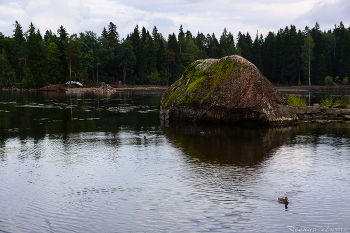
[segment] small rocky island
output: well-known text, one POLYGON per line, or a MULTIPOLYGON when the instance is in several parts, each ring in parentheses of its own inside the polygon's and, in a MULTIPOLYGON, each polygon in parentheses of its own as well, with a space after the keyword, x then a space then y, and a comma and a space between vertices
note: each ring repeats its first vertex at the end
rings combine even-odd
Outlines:
POLYGON ((296 124, 298 118, 294 111, 289 107, 281 94, 262 74, 255 65, 237 54, 219 59, 213 59, 199 60, 188 66, 181 78, 170 87, 164 94, 161 101, 160 118, 164 120, 179 119, 215 122, 224 122, 228 123, 241 122, 250 122, 265 123, 271 125, 281 125, 296 124))

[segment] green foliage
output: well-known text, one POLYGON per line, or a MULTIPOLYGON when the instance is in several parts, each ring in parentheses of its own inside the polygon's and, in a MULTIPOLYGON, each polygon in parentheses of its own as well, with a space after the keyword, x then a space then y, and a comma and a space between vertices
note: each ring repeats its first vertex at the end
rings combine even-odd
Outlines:
POLYGON ((1 54, 0 55, 0 82, 9 86, 13 86, 15 81, 15 73, 11 66, 11 65, 7 57, 5 50, 3 49, 1 54))
POLYGON ((24 74, 24 78, 21 80, 23 81, 21 81, 25 88, 30 88, 34 87, 34 78, 32 74, 31 73, 30 68, 25 68, 24 74))
POLYGON ((56 83, 60 80, 62 80, 62 69, 60 57, 61 55, 58 49, 58 46, 53 42, 52 42, 48 45, 47 50, 47 62, 48 74, 51 80, 51 82, 56 83))
POLYGON ((133 48, 132 43, 130 40, 126 40, 121 44, 120 48, 120 52, 118 53, 117 60, 121 61, 120 62, 120 65, 123 69, 123 82, 124 86, 126 82, 126 77, 128 69, 132 74, 133 70, 133 66, 135 65, 136 61, 136 57, 133 51, 133 48))
POLYGON ((320 101, 320 105, 321 107, 328 106, 332 106, 333 104, 333 100, 334 102, 332 95, 328 98, 324 99, 320 101))
POLYGON ((196 36, 180 27, 178 34, 173 33, 165 37, 154 27, 151 33, 143 27, 140 32, 138 25, 125 39, 119 40, 118 26, 111 22, 103 28, 101 36, 89 31, 79 33, 79 38, 75 35, 70 35, 62 25, 54 34, 52 30, 46 30, 44 38, 31 22, 27 31, 23 32, 21 25, 16 20, 12 37, 6 37, 0 33, 0 54, 4 48, 7 58, 2 57, 2 66, 7 68, 0 71, 4 83, 25 81, 27 86, 38 87, 46 83, 64 83, 71 73, 75 80, 91 83, 97 81, 115 82, 128 76, 128 83, 143 84, 161 83, 163 85, 170 85, 179 79, 187 66, 198 59, 215 58, 220 58, 234 54, 241 55, 256 65, 271 82, 282 84, 310 83, 319 85, 323 84, 325 76, 342 77, 334 83, 348 84, 345 78, 350 76, 350 28, 345 27, 342 22, 331 30, 322 32, 317 22, 311 30, 307 26, 303 32, 292 25, 274 32, 269 32, 265 38, 257 33, 254 42, 249 33, 240 33, 235 37, 225 27, 219 38, 213 33, 204 34, 199 31, 196 36), (130 40, 136 60, 134 66, 127 66, 126 73, 119 55, 121 51, 121 41, 130 40))
MULTIPOLYGON (((318 70, 316 80, 317 84, 321 84, 322 86, 322 82, 324 78, 325 77, 326 77, 328 72, 326 66, 325 58, 323 54, 321 54, 318 61, 318 70)), ((334 82, 338 83, 337 80, 334 82)))
POLYGON ((348 77, 345 77, 342 82, 344 85, 347 85, 349 81, 348 77))
POLYGON ((306 107, 307 105, 306 99, 305 98, 290 94, 284 94, 284 98, 285 98, 288 105, 291 106, 297 106, 306 107))
POLYGON ((327 86, 335 86, 336 85, 334 81, 333 83, 333 78, 330 76, 326 76, 324 81, 324 85, 327 86))
POLYGON ((161 84, 161 80, 160 75, 158 72, 152 72, 148 77, 149 83, 153 85, 159 85, 161 84))
POLYGON ((70 77, 69 81, 73 81, 71 75, 72 77, 72 72, 73 73, 75 77, 75 81, 79 81, 81 82, 84 80, 80 80, 84 77, 84 71, 85 71, 82 63, 83 61, 82 54, 80 50, 81 44, 76 34, 73 34, 63 42, 64 46, 65 47, 64 52, 66 56, 66 60, 68 64, 69 70, 69 77, 70 77))
POLYGON ((340 80, 339 76, 336 76, 335 81, 335 83, 339 83, 340 81, 340 80))
POLYGON ((344 107, 350 105, 350 100, 349 96, 342 96, 342 97, 337 99, 334 101, 334 105, 340 105, 344 107))
POLYGON ((301 58, 302 58, 304 74, 308 74, 309 85, 311 85, 311 78, 310 74, 311 68, 311 62, 314 58, 313 51, 313 49, 315 45, 313 38, 312 39, 311 34, 309 34, 304 40, 304 44, 302 47, 302 51, 301 58))

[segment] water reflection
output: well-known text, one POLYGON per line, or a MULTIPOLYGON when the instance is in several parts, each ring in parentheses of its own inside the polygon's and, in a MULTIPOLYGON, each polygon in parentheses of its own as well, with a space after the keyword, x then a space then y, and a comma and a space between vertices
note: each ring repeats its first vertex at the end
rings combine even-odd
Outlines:
POLYGON ((7 138, 18 137, 22 140, 29 139, 39 140, 44 138, 46 134, 53 135, 62 135, 65 139, 69 133, 88 132, 106 132, 117 133, 121 128, 125 128, 135 130, 144 130, 151 129, 159 125, 158 116, 159 102, 162 91, 152 91, 148 92, 142 91, 124 91, 112 93, 100 92, 69 92, 65 93, 59 92, 8 92, 4 91, 0 93, 0 140, 6 140, 7 138), (125 111, 111 112, 106 110, 111 107, 119 107, 132 109, 132 111, 125 111), (144 113, 152 117, 143 117, 144 113))
POLYGON ((168 127, 162 127, 165 134, 176 147, 181 148, 192 158, 197 158, 199 161, 212 163, 213 162, 220 164, 231 164, 247 166, 254 166, 260 164, 269 153, 276 148, 280 147, 292 133, 296 131, 296 126, 276 128, 270 127, 248 126, 228 125, 230 126, 210 125, 198 125, 182 122, 178 122, 168 127))
POLYGON ((9 232, 204 232, 212 231, 227 232, 285 232, 303 227, 320 229, 347 227, 350 207, 347 198, 350 188, 350 147, 349 124, 329 123, 302 124, 296 127, 275 128, 238 126, 200 125, 175 123, 167 127, 160 125, 158 114, 161 93, 145 92, 124 92, 106 96, 95 93, 26 93, 0 93, 0 154, 0 231, 9 232), (131 106, 135 110, 128 112, 112 112, 105 110, 115 106, 131 106), (288 197, 290 203, 287 207, 277 201, 277 197, 288 197), (99 106, 104 111, 96 111, 99 106))

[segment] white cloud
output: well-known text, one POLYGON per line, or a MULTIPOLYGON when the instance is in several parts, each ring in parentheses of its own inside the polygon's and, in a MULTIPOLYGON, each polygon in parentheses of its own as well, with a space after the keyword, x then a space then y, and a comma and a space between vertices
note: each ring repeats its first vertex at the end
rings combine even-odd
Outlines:
POLYGON ((225 27, 236 36, 238 31, 247 32, 254 36, 257 30, 265 36, 270 31, 276 31, 292 24, 302 31, 305 26, 313 27, 318 20, 322 29, 329 29, 341 21, 348 27, 350 23, 350 0, 271 0, 261 1, 255 0, 237 1, 221 0, 217 1, 203 0, 170 0, 165 2, 160 0, 147 1, 141 0, 62 0, 1 0, 0 7, 0 31, 11 37, 15 20, 19 21, 25 31, 31 21, 43 33, 50 28, 55 33, 60 25, 64 26, 70 34, 77 33, 89 30, 100 34, 103 28, 108 26, 109 22, 116 24, 119 34, 123 37, 132 32, 137 23, 140 29, 144 26, 147 30, 152 31, 153 27, 157 26, 158 30, 166 39, 170 33, 178 33, 180 23, 185 30, 190 30, 195 36, 199 32, 212 34, 214 32, 218 39, 225 27))

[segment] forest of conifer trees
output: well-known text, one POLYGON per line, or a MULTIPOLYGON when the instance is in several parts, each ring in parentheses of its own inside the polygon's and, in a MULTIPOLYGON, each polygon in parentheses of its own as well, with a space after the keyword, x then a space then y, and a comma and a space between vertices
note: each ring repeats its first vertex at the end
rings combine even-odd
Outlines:
POLYGON ((57 30, 57 34, 48 29, 43 36, 31 22, 27 31, 23 30, 21 24, 15 21, 12 37, 4 36, 0 31, 0 83, 6 87, 20 86, 26 88, 40 87, 46 84, 61 84, 71 80, 80 82, 86 85, 98 82, 114 83, 120 81, 127 85, 170 85, 178 79, 189 64, 198 59, 215 58, 236 54, 244 57, 256 65, 260 70, 273 84, 294 85, 298 84, 307 85, 324 85, 325 77, 330 75, 335 83, 344 84, 350 75, 350 27, 346 28, 342 22, 327 31, 321 31, 318 23, 312 28, 306 27, 301 31, 292 25, 276 32, 270 32, 265 36, 256 34, 255 39, 247 32, 246 34, 239 32, 236 38, 224 28, 222 34, 217 38, 214 33, 205 35, 199 32, 195 35, 180 26, 178 34, 173 33, 165 37, 154 27, 152 32, 137 26, 126 38, 120 39, 116 25, 111 22, 100 34, 90 31, 70 35, 62 25, 57 30))

